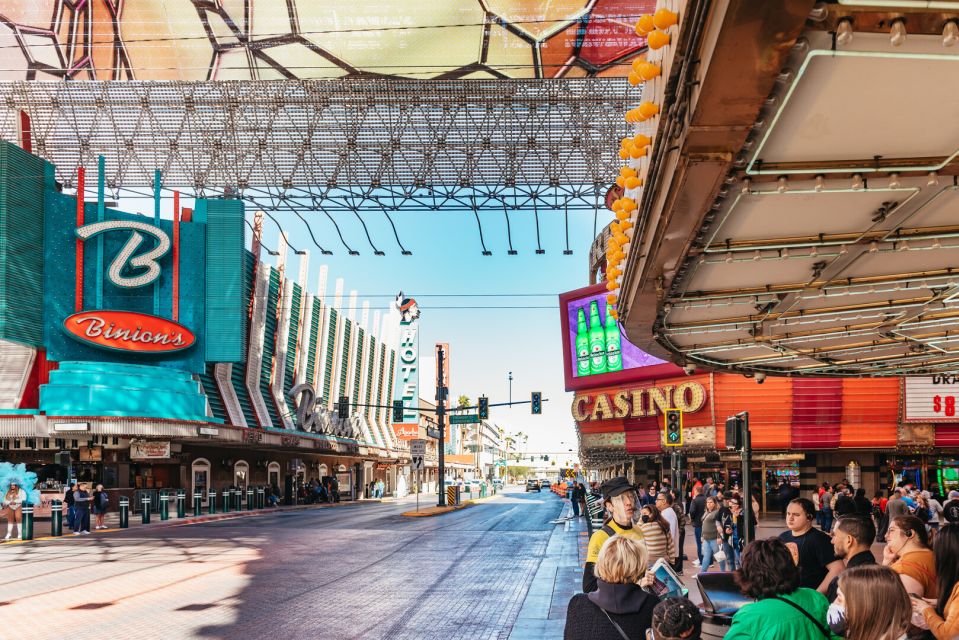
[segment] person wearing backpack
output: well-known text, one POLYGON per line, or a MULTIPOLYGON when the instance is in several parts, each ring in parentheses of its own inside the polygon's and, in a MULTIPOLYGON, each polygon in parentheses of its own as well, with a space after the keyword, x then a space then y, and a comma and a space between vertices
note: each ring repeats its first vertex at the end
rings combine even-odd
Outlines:
POLYGON ((104 521, 109 502, 109 497, 102 484, 97 484, 92 497, 92 507, 95 518, 95 530, 104 529, 108 528, 104 523, 104 521))

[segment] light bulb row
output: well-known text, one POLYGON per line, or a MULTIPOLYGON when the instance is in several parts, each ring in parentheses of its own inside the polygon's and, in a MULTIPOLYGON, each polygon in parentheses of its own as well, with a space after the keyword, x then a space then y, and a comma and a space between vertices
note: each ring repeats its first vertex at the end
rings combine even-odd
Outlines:
POLYGON ((673 10, 674 0, 658 0, 654 13, 642 15, 636 23, 635 31, 638 36, 646 38, 647 50, 645 58, 633 60, 627 79, 631 86, 644 85, 644 99, 638 106, 627 111, 625 121, 633 126, 633 135, 622 139, 618 155, 625 162, 614 182, 623 190, 623 196, 612 202, 611 209, 617 219, 610 224, 606 248, 607 302, 611 316, 618 319, 617 307, 623 273, 621 266, 629 253, 638 216, 638 207, 647 173, 649 158, 661 108, 661 96, 658 90, 661 81, 664 50, 678 32, 679 15, 673 10))

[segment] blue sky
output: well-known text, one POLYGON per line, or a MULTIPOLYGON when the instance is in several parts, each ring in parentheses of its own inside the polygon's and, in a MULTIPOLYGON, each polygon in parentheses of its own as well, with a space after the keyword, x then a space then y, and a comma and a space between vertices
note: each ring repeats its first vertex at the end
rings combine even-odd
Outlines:
MULTIPOLYGON (((503 211, 480 212, 485 242, 493 256, 482 256, 476 221, 471 212, 401 212, 392 214, 404 246, 414 254, 403 257, 383 212, 363 213, 374 244, 387 255, 375 257, 361 225, 351 213, 334 214, 347 243, 362 255, 349 257, 329 219, 321 213, 304 213, 321 245, 335 253, 331 256, 321 256, 302 221, 291 213, 272 213, 288 234, 292 247, 310 252, 309 290, 314 293, 321 263, 329 266, 328 295, 332 296, 335 278, 344 278, 344 307, 351 289, 358 292, 359 306, 365 299, 384 312, 398 290, 417 299, 421 309, 421 396, 432 400, 434 379, 433 344, 448 341, 451 353, 451 395, 474 398, 485 393, 492 403, 508 401, 508 373, 513 372, 513 400, 528 400, 531 391, 542 391, 547 401, 540 416, 531 416, 529 406, 491 408, 491 420, 509 432, 522 431, 529 435, 528 451, 560 452, 576 447, 574 426, 569 409, 573 396, 564 391, 558 293, 588 285, 587 253, 593 237, 593 211, 569 212, 569 243, 574 255, 562 255, 566 245, 563 211, 540 211, 540 240, 546 255, 535 255, 536 235, 533 213, 510 213, 513 244, 519 255, 509 256, 503 211), (498 294, 504 297, 456 297, 456 294, 498 294), (533 297, 508 297, 503 294, 544 294, 533 297)), ((277 226, 265 218, 264 244, 276 250, 280 238, 277 226)), ((152 214, 152 202, 123 202, 128 208, 152 214)), ((288 273, 298 273, 298 257, 289 252, 288 273)), ((599 211, 598 229, 611 219, 609 212, 599 211)), ((167 218, 172 203, 164 198, 163 213, 167 218)))

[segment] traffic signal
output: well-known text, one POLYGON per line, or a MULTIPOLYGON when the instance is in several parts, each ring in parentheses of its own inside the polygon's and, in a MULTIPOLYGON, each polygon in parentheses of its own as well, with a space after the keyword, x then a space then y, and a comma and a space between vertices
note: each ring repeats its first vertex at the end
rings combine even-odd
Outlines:
POLYGON ((338 417, 344 420, 349 418, 349 405, 350 401, 348 396, 341 396, 338 405, 338 417))
POLYGON ((489 418, 489 399, 485 396, 480 396, 478 400, 478 419, 485 420, 489 418))
POLYGON ((665 442, 666 446, 681 446, 683 443, 682 418, 682 411, 678 409, 667 409, 665 413, 665 442))
POLYGON ((725 439, 726 449, 731 450, 742 450, 744 439, 744 421, 739 415, 726 418, 725 429, 726 434, 725 439))
POLYGON ((538 415, 542 413, 542 392, 532 392, 531 397, 531 414, 538 415))
POLYGON ((403 405, 402 400, 394 400, 392 404, 392 419, 394 423, 403 422, 403 405))

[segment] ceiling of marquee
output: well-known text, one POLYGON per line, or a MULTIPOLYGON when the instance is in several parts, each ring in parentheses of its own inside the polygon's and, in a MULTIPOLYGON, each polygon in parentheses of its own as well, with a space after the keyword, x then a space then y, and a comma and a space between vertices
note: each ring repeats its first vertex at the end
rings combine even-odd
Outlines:
POLYGON ((321 79, 372 75, 421 79, 570 78, 601 76, 626 77, 630 59, 646 46, 633 30, 637 17, 655 5, 655 1, 601 0, 404 0, 400 2, 361 3, 354 0, 120 0, 0 0, 0 47, 4 52, 0 80, 228 80, 321 79))
MULTIPOLYGON (((959 72, 959 46, 948 34, 948 15, 910 4, 902 32, 896 38, 896 13, 833 4, 815 8, 785 44, 771 45, 787 53, 775 67, 740 64, 728 54, 745 55, 743 29, 757 27, 749 11, 711 17, 723 28, 715 36, 715 53, 699 62, 703 87, 729 77, 732 69, 772 88, 748 95, 703 94, 698 99, 708 105, 756 105, 752 116, 745 110, 724 121, 722 110, 689 106, 696 115, 676 143, 681 161, 655 169, 666 172, 642 194, 647 235, 632 241, 647 250, 631 257, 630 276, 637 278, 625 320, 631 340, 651 344, 678 363, 757 374, 824 375, 895 375, 954 370, 959 366, 959 128, 959 85, 950 80, 959 72), (687 148, 688 140, 709 128, 702 121, 714 126, 710 147, 687 148), (842 19, 851 24, 851 39, 834 37, 842 19), (646 316, 639 302, 653 300, 655 313, 646 316), (729 145, 721 156, 717 140, 729 145)), ((656 134, 675 124, 663 121, 656 134)))

